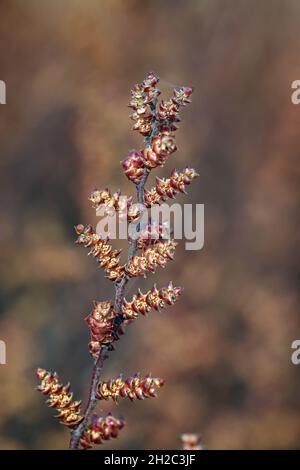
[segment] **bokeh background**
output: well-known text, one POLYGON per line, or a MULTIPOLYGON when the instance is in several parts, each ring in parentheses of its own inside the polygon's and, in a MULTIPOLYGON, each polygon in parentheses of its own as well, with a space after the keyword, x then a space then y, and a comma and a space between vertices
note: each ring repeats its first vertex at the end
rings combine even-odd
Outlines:
MULTIPOLYGON (((40 366, 57 370, 63 382, 71 381, 76 396, 85 400, 92 364, 86 347, 90 336, 83 318, 89 313, 92 301, 110 298, 113 288, 83 249, 74 246, 73 224, 98 222, 86 197, 93 188, 108 186, 128 194, 134 189, 119 169, 128 149, 141 146, 141 136, 130 131, 127 103, 130 88, 152 68, 162 77, 161 90, 170 95, 173 84, 194 86, 193 104, 183 112, 183 120, 177 135, 179 149, 159 175, 190 164, 200 172, 200 178, 190 187, 189 198, 181 197, 177 201, 205 204, 205 246, 200 252, 185 251, 183 242, 178 249, 176 259, 154 277, 160 287, 170 279, 185 287, 184 295, 173 308, 133 323, 105 365, 103 377, 151 371, 167 380, 157 400, 102 407, 125 416, 128 424, 117 441, 106 444, 107 449, 179 449, 181 432, 201 432, 208 449, 298 448, 300 441, 300 366, 291 365, 291 342, 300 337, 299 286, 300 107, 291 104, 291 82, 300 78, 300 5, 298 0, 238 0, 154 0, 150 2, 134 0, 0 0, 0 78, 7 83, 7 104, 0 107, 1 281, 0 339, 7 343, 7 365, 0 366, 0 449, 47 449, 66 448, 69 434, 53 417, 36 390, 35 367, 40 366)), ((154 276, 138 282, 128 296, 138 287, 151 287, 154 276)))

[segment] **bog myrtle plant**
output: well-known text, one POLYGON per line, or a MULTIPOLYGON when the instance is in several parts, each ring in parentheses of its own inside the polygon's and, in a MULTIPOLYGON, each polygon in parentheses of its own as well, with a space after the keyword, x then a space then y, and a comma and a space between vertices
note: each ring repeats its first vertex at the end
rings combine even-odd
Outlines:
POLYGON ((157 396, 157 392, 164 384, 164 380, 150 375, 135 374, 127 378, 120 376, 107 381, 101 381, 101 373, 104 362, 114 348, 114 344, 125 331, 128 326, 140 316, 145 316, 152 310, 159 310, 176 302, 182 292, 182 287, 173 286, 171 280, 165 287, 157 288, 155 284, 149 291, 144 293, 139 290, 130 300, 125 298, 126 287, 132 279, 155 272, 158 267, 165 267, 173 258, 177 243, 172 239, 162 223, 141 224, 141 214, 145 209, 158 205, 180 193, 184 193, 187 185, 198 176, 194 169, 186 168, 181 171, 173 170, 169 178, 157 179, 156 184, 153 188, 145 189, 146 182, 151 171, 166 164, 171 156, 176 150, 175 134, 180 120, 179 113, 191 100, 192 88, 186 87, 175 88, 171 99, 159 101, 160 90, 156 87, 160 78, 153 72, 149 72, 142 83, 135 85, 131 91, 129 106, 132 110, 133 129, 139 132, 144 138, 143 148, 139 150, 131 150, 128 155, 121 163, 124 173, 136 187, 136 201, 131 197, 121 197, 120 192, 113 192, 108 189, 93 191, 89 198, 96 211, 104 208, 103 214, 108 214, 112 211, 119 213, 131 226, 128 236, 128 251, 126 263, 122 264, 120 260, 120 250, 113 248, 108 239, 101 234, 90 225, 76 225, 75 230, 78 237, 76 243, 83 246, 89 250, 88 254, 93 257, 104 271, 107 278, 114 283, 115 295, 113 300, 101 300, 94 302, 91 312, 85 319, 90 331, 89 351, 94 362, 87 403, 83 409, 80 401, 74 400, 69 385, 61 385, 57 373, 38 368, 37 373, 40 384, 37 389, 47 397, 47 404, 57 410, 57 417, 71 432, 70 449, 88 449, 109 439, 117 437, 124 424, 124 419, 113 415, 99 416, 95 413, 97 403, 104 400, 116 402, 122 399, 140 400, 157 396))

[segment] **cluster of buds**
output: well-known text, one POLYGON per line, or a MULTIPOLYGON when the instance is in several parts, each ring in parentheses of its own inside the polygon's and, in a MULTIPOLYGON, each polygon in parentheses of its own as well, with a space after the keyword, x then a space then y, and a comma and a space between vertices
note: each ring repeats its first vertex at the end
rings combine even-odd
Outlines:
POLYGON ((174 287, 171 281, 169 285, 158 290, 155 285, 151 290, 144 294, 139 290, 137 294, 135 294, 130 302, 127 302, 125 298, 123 302, 122 309, 124 319, 129 320, 137 318, 139 314, 145 315, 153 309, 157 310, 157 311, 169 305, 173 305, 178 299, 178 298, 182 292, 182 287, 174 287))
POLYGON ((145 173, 145 171, 144 162, 142 157, 142 153, 135 150, 131 150, 129 153, 127 158, 121 162, 124 172, 128 179, 132 181, 133 183, 138 184, 140 183, 145 173))
POLYGON ((83 418, 80 413, 80 409, 81 401, 73 401, 73 395, 70 391, 70 385, 63 386, 59 381, 57 374, 38 368, 37 371, 37 378, 42 381, 38 387, 38 390, 48 397, 46 402, 49 406, 57 409, 59 414, 57 416, 63 424, 70 428, 77 426, 81 422, 83 418))
POLYGON ((151 125, 153 118, 152 104, 156 101, 160 93, 160 92, 156 86, 160 78, 153 72, 149 72, 143 82, 135 85, 131 91, 131 98, 128 105, 133 111, 130 117, 134 121, 133 130, 137 130, 139 132, 144 136, 148 136, 151 131, 151 125))
POLYGON ((170 239, 170 235, 168 227, 165 223, 152 223, 152 222, 140 230, 138 239, 137 244, 138 249, 144 249, 157 243, 162 240, 170 239))
POLYGON ((114 216, 117 212, 118 213, 120 220, 127 220, 130 222, 137 220, 140 215, 140 211, 137 206, 132 204, 132 197, 122 196, 120 191, 113 193, 108 189, 102 190, 94 190, 89 197, 89 199, 92 203, 97 212, 100 208, 104 208, 104 213, 100 215, 114 216))
POLYGON ((85 431, 80 440, 80 445, 82 449, 91 449, 93 446, 93 444, 100 444, 104 441, 109 440, 113 438, 117 438, 120 430, 124 427, 125 423, 124 418, 115 418, 110 413, 105 417, 101 417, 93 416, 91 424, 87 430, 85 431))
POLYGON ((105 345, 107 346, 112 344, 115 339, 114 326, 114 321, 116 317, 112 302, 108 301, 104 301, 102 302, 95 302, 92 312, 86 317, 86 321, 90 327, 91 339, 89 345, 90 353, 94 358, 98 357, 101 348, 105 345))
POLYGON ((172 171, 170 178, 156 178, 156 186, 150 189, 149 191, 145 190, 144 193, 144 202, 147 207, 150 207, 157 204, 160 204, 168 198, 175 198, 177 192, 186 193, 185 186, 190 184, 192 180, 199 176, 197 172, 192 168, 187 168, 182 172, 178 172, 175 170, 172 171))
POLYGON ((180 121, 179 113, 180 108, 191 102, 190 97, 192 93, 193 89, 188 87, 174 88, 172 99, 165 101, 161 101, 156 114, 155 103, 160 93, 156 86, 160 78, 151 71, 142 83, 134 86, 131 92, 132 96, 129 105, 134 111, 131 117, 135 122, 133 129, 139 131, 142 135, 147 136, 151 135, 152 139, 145 148, 140 151, 132 150, 126 159, 121 162, 126 176, 136 184, 139 184, 145 173, 145 167, 150 170, 159 166, 164 166, 167 157, 177 150, 174 133, 177 129, 176 123, 180 121))
POLYGON ((189 87, 182 87, 174 89, 172 98, 166 101, 162 100, 159 106, 157 114, 157 118, 162 124, 164 129, 169 125, 169 129, 173 131, 177 129, 176 122, 180 122, 180 118, 179 114, 180 108, 185 106, 191 102, 190 97, 193 91, 193 89, 189 87))
POLYGON ((174 135, 168 132, 163 132, 153 137, 151 146, 145 148, 142 152, 142 156, 144 165, 150 169, 155 168, 159 166, 164 166, 167 157, 171 154, 175 152, 177 148, 174 135))
POLYGON ((136 399, 141 400, 145 398, 156 397, 156 390, 164 385, 164 380, 159 378, 154 378, 149 375, 145 377, 140 377, 139 374, 135 374, 135 375, 124 380, 123 380, 121 376, 115 379, 105 382, 101 382, 98 387, 97 394, 97 398, 100 400, 107 400, 111 399, 117 402, 119 398, 127 398, 132 401, 136 399))
POLYGON ((138 255, 132 257, 129 263, 124 266, 125 271, 128 276, 131 277, 145 276, 145 272, 150 272, 154 273, 157 266, 165 267, 168 261, 169 260, 173 260, 174 256, 174 250, 178 243, 173 240, 169 240, 164 243, 160 241, 153 246, 146 248, 140 256, 138 255))
POLYGON ((181 435, 182 447, 183 450, 203 450, 202 437, 200 434, 192 433, 185 433, 181 435))
POLYGON ((114 250, 107 240, 103 240, 95 231, 91 225, 84 226, 80 224, 75 227, 75 230, 78 236, 76 243, 85 246, 86 248, 90 248, 88 255, 93 256, 98 262, 100 267, 106 270, 108 279, 115 281, 122 278, 124 275, 124 271, 120 265, 119 256, 122 250, 114 250))

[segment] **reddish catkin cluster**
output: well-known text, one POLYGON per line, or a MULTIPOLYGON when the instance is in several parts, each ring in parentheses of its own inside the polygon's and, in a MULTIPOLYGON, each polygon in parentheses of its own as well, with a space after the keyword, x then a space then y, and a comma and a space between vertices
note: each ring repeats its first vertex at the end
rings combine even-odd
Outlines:
POLYGON ((157 396, 156 391, 164 385, 164 379, 156 378, 150 376, 142 377, 137 374, 124 380, 120 377, 106 382, 102 382, 99 384, 96 396, 100 400, 109 400, 111 399, 117 402, 121 398, 127 398, 132 401, 136 399, 140 400, 157 396))
POLYGON ((115 418, 110 413, 105 417, 101 417, 93 416, 91 425, 89 427, 82 436, 80 440, 80 445, 82 449, 91 449, 93 446, 93 444, 100 444, 104 441, 109 440, 113 438, 117 438, 120 430, 124 428, 125 422, 123 418, 115 418))
POLYGON ((94 302, 92 310, 85 319, 90 329, 89 351, 94 360, 91 382, 86 406, 82 415, 80 409, 81 401, 73 401, 69 385, 65 386, 61 385, 56 374, 38 368, 37 374, 41 382, 38 389, 48 397, 47 403, 58 410, 58 416, 62 423, 71 428, 70 449, 88 449, 109 439, 117 437, 124 424, 123 418, 115 418, 109 413, 105 418, 94 414, 98 400, 112 400, 116 402, 122 397, 133 401, 156 396, 157 392, 164 384, 164 380, 147 375, 143 377, 137 374, 124 380, 122 376, 105 382, 100 380, 104 362, 114 348, 114 343, 124 331, 122 327, 130 323, 140 315, 147 315, 152 309, 157 310, 173 304, 177 301, 182 291, 182 287, 174 287, 172 282, 159 290, 155 286, 144 295, 139 289, 130 302, 125 300, 126 284, 133 278, 155 272, 157 267, 165 267, 168 261, 173 259, 177 243, 169 237, 169 233, 164 224, 140 221, 140 215, 153 205, 161 204, 168 198, 174 198, 177 193, 185 193, 185 187, 198 176, 194 169, 188 168, 181 172, 173 170, 170 177, 166 179, 157 178, 155 187, 149 190, 144 189, 151 171, 168 163, 170 157, 177 149, 175 135, 180 119, 180 110, 191 102, 192 87, 176 87, 169 99, 159 101, 160 91, 157 87, 160 78, 153 72, 149 72, 141 83, 134 85, 129 103, 132 113, 130 117, 134 121, 133 128, 145 138, 141 149, 129 151, 127 158, 121 162, 125 176, 136 185, 136 201, 132 197, 122 196, 120 191, 114 192, 107 188, 102 190, 96 189, 90 194, 89 199, 99 216, 113 216, 117 214, 121 220, 131 223, 136 229, 137 238, 130 232, 127 260, 121 264, 120 258, 121 250, 113 248, 108 239, 95 231, 91 225, 76 225, 75 230, 78 237, 76 243, 89 249, 88 255, 92 256, 105 271, 106 277, 114 283, 115 294, 114 299, 94 302))
POLYGON ((58 412, 57 416, 61 422, 68 427, 72 428, 78 425, 83 419, 83 417, 80 413, 80 409, 81 401, 73 401, 73 395, 70 391, 70 383, 64 386, 60 383, 56 373, 49 372, 40 368, 37 371, 37 378, 42 381, 38 387, 39 391, 48 397, 46 403, 51 407, 56 408, 58 412))

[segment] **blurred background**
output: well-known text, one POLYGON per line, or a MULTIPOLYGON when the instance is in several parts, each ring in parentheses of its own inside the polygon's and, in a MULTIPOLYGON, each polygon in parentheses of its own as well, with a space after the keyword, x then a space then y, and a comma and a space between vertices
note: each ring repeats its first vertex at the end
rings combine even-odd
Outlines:
POLYGON ((7 344, 7 365, 0 365, 0 449, 52 449, 68 447, 68 432, 53 417, 36 388, 35 367, 40 366, 57 371, 65 384, 70 379, 76 398, 86 399, 92 364, 87 347, 89 332, 83 318, 90 312, 92 300, 107 300, 113 293, 113 287, 83 249, 75 246, 74 224, 98 222, 87 198, 91 189, 105 187, 131 194, 134 188, 123 175, 119 164, 129 149, 141 147, 141 136, 130 131, 128 101, 130 88, 152 69, 161 76, 160 90, 167 96, 172 93, 172 84, 194 86, 193 104, 182 112, 182 122, 176 137, 179 149, 159 175, 168 175, 173 167, 195 166, 201 177, 189 187, 189 197, 181 196, 177 201, 205 204, 205 246, 200 252, 185 251, 181 242, 174 262, 129 290, 128 299, 139 286, 145 290, 155 281, 162 286, 171 279, 177 285, 184 285, 184 294, 174 307, 131 324, 104 366, 103 378, 148 371, 167 380, 157 399, 136 403, 106 404, 98 411, 125 415, 127 424, 119 439, 104 445, 111 449, 179 449, 181 432, 201 432, 208 449, 298 448, 300 440, 300 368, 291 363, 291 342, 300 338, 299 285, 300 108, 291 103, 291 82, 300 78, 300 5, 298 0, 264 2, 257 0, 172 0, 144 2, 136 0, 26 0, 0 0, 0 78, 7 84, 7 104, 0 107, 1 277, 0 338, 7 344))

